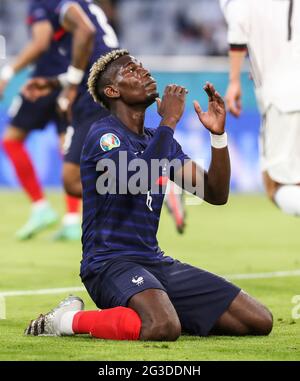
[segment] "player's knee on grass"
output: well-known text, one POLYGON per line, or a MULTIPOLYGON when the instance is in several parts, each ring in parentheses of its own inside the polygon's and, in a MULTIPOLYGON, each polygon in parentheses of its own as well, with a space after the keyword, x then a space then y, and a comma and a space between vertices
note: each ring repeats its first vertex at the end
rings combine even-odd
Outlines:
POLYGON ((167 341, 175 341, 181 335, 181 325, 177 314, 167 294, 163 290, 149 289, 135 295, 130 300, 128 306, 136 311, 141 318, 142 324, 140 335, 140 340, 167 341))
POLYGON ((210 333, 220 335, 246 336, 247 335, 267 335, 271 332, 273 325, 273 318, 271 312, 264 306, 246 293, 241 291, 228 308, 220 317, 210 333))
POLYGON ((176 341, 181 333, 181 326, 178 318, 174 318, 169 316, 162 316, 159 318, 157 318, 152 321, 146 321, 142 328, 140 338, 142 340, 167 341, 176 341))
POLYGON ((257 313, 254 326, 252 327, 254 336, 255 335, 268 335, 271 333, 273 326, 273 316, 271 312, 264 306, 259 303, 258 302, 259 309, 257 313))
POLYGON ((264 312, 262 312, 258 321, 255 328, 255 333, 253 334, 260 335, 268 335, 271 333, 273 326, 273 317, 271 312, 266 308, 264 308, 264 312))
POLYGON ((232 305, 234 315, 245 328, 246 326, 246 330, 245 334, 250 335, 269 335, 272 330, 273 326, 273 317, 270 311, 266 307, 256 300, 244 292, 242 290, 232 305))

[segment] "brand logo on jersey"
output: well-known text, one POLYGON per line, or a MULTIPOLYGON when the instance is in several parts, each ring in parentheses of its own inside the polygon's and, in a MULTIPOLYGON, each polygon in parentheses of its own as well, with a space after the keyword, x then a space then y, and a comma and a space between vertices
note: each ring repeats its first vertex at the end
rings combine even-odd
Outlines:
POLYGON ((111 150, 112 149, 120 146, 120 140, 115 134, 111 133, 107 133, 103 135, 100 140, 100 146, 102 150, 106 152, 111 150))
POLYGON ((153 198, 152 197, 150 191, 148 191, 147 194, 146 204, 150 211, 153 212, 152 205, 153 198))
POLYGON ((132 278, 132 283, 136 284, 138 286, 142 285, 144 282, 144 278, 141 276, 137 277, 139 276, 136 276, 132 278))

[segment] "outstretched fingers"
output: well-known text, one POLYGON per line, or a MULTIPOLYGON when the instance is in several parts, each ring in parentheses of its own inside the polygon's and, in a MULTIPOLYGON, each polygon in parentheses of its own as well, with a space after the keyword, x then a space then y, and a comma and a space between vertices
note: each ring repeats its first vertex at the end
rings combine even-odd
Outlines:
POLYGON ((195 111, 199 117, 200 117, 200 116, 202 113, 202 109, 198 101, 194 100, 193 103, 195 111))
POLYGON ((203 88, 204 90, 207 94, 209 98, 209 101, 212 101, 213 100, 214 92, 215 94, 215 89, 213 85, 211 83, 207 82, 206 83, 203 88))
POLYGON ((184 87, 180 86, 177 86, 175 90, 176 93, 181 95, 185 95, 188 94, 188 90, 184 87))
POLYGON ((224 104, 224 101, 220 94, 216 90, 214 86, 209 82, 207 82, 204 87, 203 87, 209 98, 209 101, 215 101, 219 103, 220 104, 224 104))

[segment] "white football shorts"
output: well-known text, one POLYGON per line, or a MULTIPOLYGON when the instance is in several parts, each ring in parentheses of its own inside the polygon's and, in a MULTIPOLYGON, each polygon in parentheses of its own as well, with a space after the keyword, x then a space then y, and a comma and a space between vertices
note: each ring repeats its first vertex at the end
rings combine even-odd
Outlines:
POLYGON ((271 106, 263 117, 260 138, 260 158, 262 171, 267 171, 271 179, 281 184, 300 184, 300 110, 296 112, 283 113, 274 106, 271 106))

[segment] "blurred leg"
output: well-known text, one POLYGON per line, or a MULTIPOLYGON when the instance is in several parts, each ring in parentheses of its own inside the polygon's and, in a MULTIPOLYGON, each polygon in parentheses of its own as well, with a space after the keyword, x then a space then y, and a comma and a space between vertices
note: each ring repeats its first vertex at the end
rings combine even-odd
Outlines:
POLYGON ((27 194, 31 201, 34 202, 44 199, 44 195, 40 183, 38 179, 31 159, 24 145, 24 142, 27 136, 27 132, 20 129, 14 126, 9 126, 4 135, 3 142, 3 146, 5 151, 12 163, 15 169, 16 174, 20 183, 24 190, 27 194))
POLYGON ((32 238, 35 234, 53 224, 57 222, 57 215, 45 199, 43 191, 37 176, 30 157, 24 145, 24 141, 27 136, 27 132, 14 126, 9 126, 5 133, 3 140, 4 149, 13 164, 20 183, 32 202, 32 212, 30 217, 26 224, 16 233, 17 238, 21 240, 32 238))
POLYGON ((264 171, 263 176, 266 192, 271 201, 273 201, 283 212, 287 214, 296 216, 300 216, 300 184, 290 185, 286 185, 273 181, 266 171, 265 173, 264 171))

